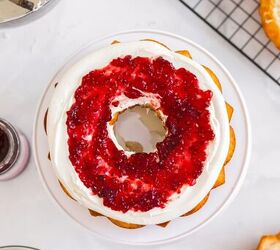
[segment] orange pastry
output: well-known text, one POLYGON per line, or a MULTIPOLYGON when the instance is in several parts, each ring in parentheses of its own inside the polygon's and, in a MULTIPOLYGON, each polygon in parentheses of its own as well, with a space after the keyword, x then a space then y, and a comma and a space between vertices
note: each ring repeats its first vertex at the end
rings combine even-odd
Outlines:
POLYGON ((263 27, 266 34, 269 38, 275 45, 279 50, 280 48, 280 1, 278 0, 261 0, 260 2, 260 6, 259 10, 263 27))
POLYGON ((268 235, 262 236, 262 237, 257 248, 257 250, 280 250, 280 233, 279 233, 275 235, 268 235))

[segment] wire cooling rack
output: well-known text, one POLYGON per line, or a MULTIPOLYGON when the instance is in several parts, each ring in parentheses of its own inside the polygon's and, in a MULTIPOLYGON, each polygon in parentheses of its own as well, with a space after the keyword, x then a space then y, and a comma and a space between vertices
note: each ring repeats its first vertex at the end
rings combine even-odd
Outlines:
POLYGON ((267 75, 279 85, 280 85, 280 52, 266 36, 262 28, 259 15, 259 1, 255 0, 178 0, 182 3, 218 33, 267 75))

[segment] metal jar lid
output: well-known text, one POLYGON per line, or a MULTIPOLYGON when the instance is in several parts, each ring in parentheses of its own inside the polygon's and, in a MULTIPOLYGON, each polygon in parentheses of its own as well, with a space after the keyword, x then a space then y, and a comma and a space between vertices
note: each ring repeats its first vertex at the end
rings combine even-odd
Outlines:
POLYGON ((2 134, 0 140, 2 137, 2 143, 7 145, 3 145, 2 148, 5 146, 8 148, 1 153, 4 155, 2 155, 0 163, 0 175, 3 174, 9 170, 14 165, 17 160, 19 156, 20 148, 20 142, 18 133, 12 125, 6 121, 2 119, 0 119, 0 130, 2 134))

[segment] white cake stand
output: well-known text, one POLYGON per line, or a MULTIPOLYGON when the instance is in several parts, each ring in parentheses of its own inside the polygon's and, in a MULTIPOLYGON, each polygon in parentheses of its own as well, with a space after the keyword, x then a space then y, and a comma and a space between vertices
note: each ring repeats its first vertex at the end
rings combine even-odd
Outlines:
POLYGON ((146 245, 159 244, 173 241, 191 234, 207 224, 211 220, 216 216, 231 202, 238 192, 246 174, 250 152, 250 128, 247 110, 243 98, 237 85, 229 73, 221 63, 207 51, 188 39, 168 33, 148 30, 140 30, 136 31, 129 31, 111 35, 91 43, 75 55, 57 74, 50 83, 43 95, 37 111, 34 127, 33 145, 36 164, 41 179, 48 192, 58 206, 75 221, 87 229, 93 234, 108 240, 116 242, 134 245, 146 245), (105 217, 91 217, 88 210, 66 196, 60 187, 48 157, 49 152, 46 134, 43 127, 45 113, 55 88, 55 84, 60 81, 60 78, 69 67, 84 56, 93 51, 108 45, 114 40, 118 40, 124 42, 141 40, 146 38, 154 39, 166 44, 171 50, 181 50, 185 49, 189 50, 195 61, 208 66, 217 74, 223 86, 223 93, 226 99, 235 109, 232 121, 231 123, 235 130, 237 143, 234 156, 226 168, 226 183, 211 192, 210 198, 204 207, 196 213, 187 217, 181 217, 174 220, 164 228, 154 225, 132 230, 124 229, 118 227, 114 225, 105 217))

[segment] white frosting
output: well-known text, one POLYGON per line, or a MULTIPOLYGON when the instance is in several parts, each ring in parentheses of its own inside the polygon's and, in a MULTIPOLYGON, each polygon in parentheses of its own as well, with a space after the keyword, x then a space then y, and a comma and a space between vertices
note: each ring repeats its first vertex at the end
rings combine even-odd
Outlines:
MULTIPOLYGON (((135 42, 115 44, 91 53, 72 66, 62 77, 56 89, 49 107, 47 128, 48 130, 48 138, 52 163, 59 179, 74 199, 84 206, 111 218, 125 222, 145 225, 165 222, 180 216, 195 207, 207 194, 211 189, 217 179, 226 157, 229 145, 229 124, 224 99, 222 95, 211 78, 202 66, 190 59, 171 51, 160 45, 153 42, 142 41, 140 42, 135 42), (207 148, 208 156, 202 173, 193 187, 183 187, 180 194, 174 194, 164 208, 155 208, 146 212, 139 212, 129 211, 125 213, 113 210, 103 205, 102 199, 95 195, 87 188, 83 185, 70 161, 68 157, 69 153, 67 143, 68 137, 66 125, 66 113, 70 108, 74 101, 73 94, 81 82, 81 78, 89 72, 95 69, 102 68, 110 63, 113 58, 121 57, 126 55, 139 56, 154 58, 160 56, 169 61, 177 68, 183 67, 195 74, 198 79, 201 88, 205 90, 208 89, 212 90, 213 96, 209 109, 210 113, 210 122, 215 134, 215 139, 207 148)), ((121 106, 117 107, 110 107, 113 113, 117 112, 127 107, 134 105, 131 100, 121 97, 121 106)), ((137 99, 137 103, 144 104, 153 99, 156 105, 160 105, 158 99, 145 93, 144 97, 137 99)), ((114 138, 112 128, 109 124, 107 127, 111 137, 119 148, 121 147, 114 138)))

